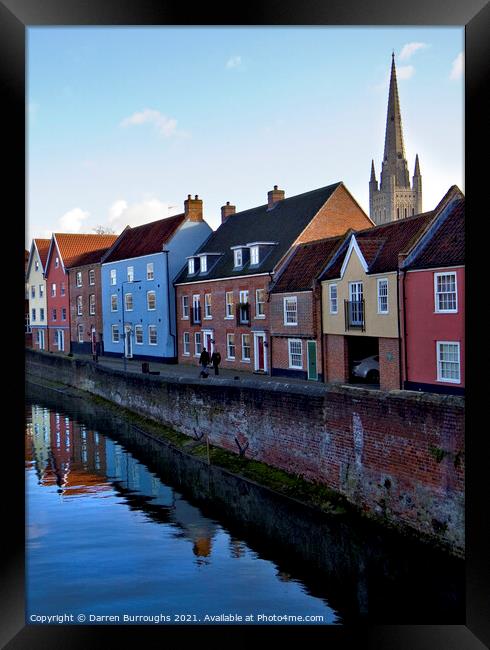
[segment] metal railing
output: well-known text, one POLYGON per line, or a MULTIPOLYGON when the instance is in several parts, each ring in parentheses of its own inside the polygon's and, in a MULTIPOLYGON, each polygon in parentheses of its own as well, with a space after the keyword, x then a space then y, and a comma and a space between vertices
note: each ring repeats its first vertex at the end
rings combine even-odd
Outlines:
POLYGON ((365 331, 365 301, 363 300, 355 301, 344 300, 345 327, 346 331, 353 330, 358 330, 365 331))
POLYGON ((236 319, 237 325, 250 325, 251 321, 250 314, 250 303, 238 303, 236 307, 236 319))

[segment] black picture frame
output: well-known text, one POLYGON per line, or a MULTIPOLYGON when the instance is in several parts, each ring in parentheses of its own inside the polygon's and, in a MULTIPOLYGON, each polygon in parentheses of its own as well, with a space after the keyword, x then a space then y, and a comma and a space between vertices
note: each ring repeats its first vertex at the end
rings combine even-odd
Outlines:
MULTIPOLYGON (((368 647, 395 650, 433 649, 456 650, 490 647, 489 550, 488 465, 489 454, 485 454, 488 428, 485 404, 487 381, 481 367, 486 346, 478 303, 484 293, 482 275, 477 268, 485 263, 486 241, 481 234, 488 216, 483 209, 489 164, 477 162, 482 153, 484 162, 488 154, 488 79, 490 7, 485 0, 451 0, 441 3, 436 0, 413 0, 406 2, 379 0, 375 3, 359 3, 354 0, 335 2, 280 0, 229 7, 204 2, 194 8, 187 4, 152 0, 127 1, 103 0, 0 0, 0 77, 5 120, 3 124, 4 159, 3 180, 4 198, 13 198, 11 210, 4 212, 4 249, 13 258, 6 268, 23 269, 19 256, 23 248, 21 220, 22 200, 25 196, 25 40, 27 27, 41 25, 329 25, 399 25, 464 26, 466 35, 465 186, 468 219, 467 312, 467 480, 466 484, 467 604, 466 625, 394 626, 369 626, 354 630, 333 626, 326 628, 311 627, 209 628, 49 626, 24 625, 24 492, 23 445, 24 413, 23 327, 16 325, 4 336, 4 372, 8 411, 14 414, 12 425, 4 427, 5 468, 11 471, 7 482, 4 475, 5 504, 1 586, 0 643, 11 650, 23 648, 116 648, 121 633, 126 643, 140 642, 143 631, 147 644, 152 637, 159 643, 191 636, 200 642, 210 631, 223 640, 239 637, 245 641, 258 633, 263 643, 276 642, 285 634, 290 641, 309 639, 311 635, 333 647, 354 640, 368 647)), ((6 297, 19 296, 13 301, 15 313, 23 314, 23 287, 18 287, 6 297)), ((7 303, 4 295, 4 311, 7 321, 7 303)))

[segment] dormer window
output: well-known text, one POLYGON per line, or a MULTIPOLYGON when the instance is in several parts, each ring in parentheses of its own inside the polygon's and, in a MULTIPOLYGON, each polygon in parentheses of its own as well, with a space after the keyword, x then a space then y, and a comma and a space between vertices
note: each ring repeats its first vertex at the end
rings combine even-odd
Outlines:
POLYGON ((243 255, 242 250, 243 249, 239 248, 234 250, 234 267, 237 268, 242 266, 243 260, 243 255))
POLYGON ((207 258, 206 256, 202 256, 200 259, 200 272, 203 273, 207 272, 207 258))
POLYGON ((257 244, 256 246, 252 246, 250 249, 250 264, 253 265, 257 265, 259 262, 259 247, 257 244))
POLYGON ((195 273, 195 262, 194 258, 190 258, 188 261, 188 272, 190 275, 195 273))

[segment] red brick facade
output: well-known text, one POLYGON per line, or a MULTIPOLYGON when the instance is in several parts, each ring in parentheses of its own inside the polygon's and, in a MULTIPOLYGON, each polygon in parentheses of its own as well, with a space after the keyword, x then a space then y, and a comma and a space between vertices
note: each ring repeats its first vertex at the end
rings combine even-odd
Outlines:
POLYGON ((66 353, 70 353, 70 328, 69 281, 68 275, 65 271, 62 264, 61 256, 56 245, 54 245, 49 261, 46 276, 47 316, 47 350, 56 352, 61 351, 66 353), (60 349, 59 342, 61 342, 64 348, 60 349))
POLYGON ((314 219, 301 234, 295 243, 299 244, 324 238, 343 234, 350 228, 354 230, 361 230, 373 227, 373 223, 366 215, 343 184, 341 184, 318 212, 314 219))
POLYGON ((272 293, 270 299, 271 336, 272 375, 288 375, 308 379, 308 341, 314 341, 316 345, 316 358, 317 380, 323 380, 323 364, 321 338, 321 315, 320 288, 316 287, 313 291, 307 291, 283 293, 272 293), (297 325, 285 324, 284 305, 285 299, 291 297, 296 298, 297 310, 297 325), (289 339, 296 339, 301 341, 302 368, 298 368, 291 364, 289 345, 289 339))
POLYGON ((378 338, 379 352, 380 390, 389 390, 400 389, 400 340, 397 338, 378 338))
POLYGON ((72 351, 79 352, 91 353, 91 336, 92 328, 95 328, 96 336, 96 341, 100 342, 102 337, 102 312, 100 262, 87 265, 69 268, 70 315, 70 338, 72 351), (82 325, 82 340, 80 340, 78 327, 82 325), (78 313, 79 297, 81 297, 81 314, 78 313), (78 280, 78 273, 82 274, 78 280), (77 285, 81 279, 81 286, 77 285), (92 279, 93 284, 89 284, 92 279), (91 300, 90 296, 94 296, 91 300))
POLYGON ((348 348, 347 337, 341 335, 327 334, 323 336, 324 341, 325 365, 324 374, 326 381, 334 383, 346 383, 349 377, 348 364, 348 348))
POLYGON ((200 354, 196 354, 195 333, 201 333, 201 345, 205 344, 203 332, 210 331, 214 341, 213 348, 221 353, 221 367, 253 371, 258 369, 259 363, 255 348, 254 333, 264 332, 267 345, 263 351, 265 358, 265 371, 268 372, 270 367, 269 350, 269 317, 268 288, 270 280, 269 274, 207 282, 202 282, 176 286, 178 346, 178 362, 198 365, 200 354), (248 291, 250 324, 237 324, 237 308, 241 291, 248 291), (193 296, 200 296, 201 322, 193 324, 192 314, 193 296), (235 334, 235 359, 229 358, 227 348, 227 334, 235 334), (250 360, 244 359, 242 353, 242 337, 249 334, 250 352, 250 360), (226 317, 226 292, 233 292, 233 308, 231 317, 226 317), (260 289, 264 290, 262 308, 264 313, 262 318, 257 312, 256 293, 260 289), (211 317, 206 319, 205 308, 205 294, 211 294, 211 317), (183 318, 183 296, 188 298, 189 318, 183 318), (184 333, 189 333, 189 354, 184 354, 184 333))

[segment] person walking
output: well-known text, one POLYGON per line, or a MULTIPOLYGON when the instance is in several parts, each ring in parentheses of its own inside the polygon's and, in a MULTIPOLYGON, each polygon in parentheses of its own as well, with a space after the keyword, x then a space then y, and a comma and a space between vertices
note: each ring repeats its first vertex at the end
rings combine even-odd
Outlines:
POLYGON ((221 361, 221 356, 219 352, 215 349, 211 357, 211 362, 213 366, 215 375, 219 375, 219 365, 221 361))
POLYGON ((208 376, 207 367, 209 363, 210 359, 209 353, 206 348, 203 348, 203 349, 200 356, 199 362, 201 365, 201 370, 199 376, 201 378, 207 378, 208 376))

